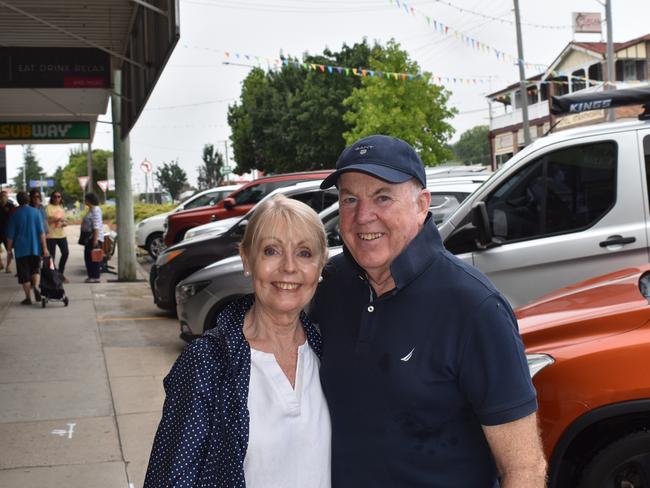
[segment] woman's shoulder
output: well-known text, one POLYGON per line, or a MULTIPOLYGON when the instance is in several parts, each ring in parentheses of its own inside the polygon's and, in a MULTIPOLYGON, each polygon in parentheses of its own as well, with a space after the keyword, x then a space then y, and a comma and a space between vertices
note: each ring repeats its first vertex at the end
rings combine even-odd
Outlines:
POLYGON ((166 387, 182 386, 205 389, 211 387, 220 377, 227 363, 226 352, 218 337, 204 335, 194 340, 187 345, 175 363, 165 381, 166 387))

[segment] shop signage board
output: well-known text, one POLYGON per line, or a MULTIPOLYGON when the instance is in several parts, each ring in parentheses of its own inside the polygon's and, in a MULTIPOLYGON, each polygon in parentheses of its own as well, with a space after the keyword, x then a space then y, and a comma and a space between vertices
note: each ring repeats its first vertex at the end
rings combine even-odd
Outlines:
POLYGON ((40 188, 53 187, 55 183, 53 179, 45 179, 43 180, 30 180, 29 183, 29 187, 32 188, 40 188))
POLYGON ((602 33, 602 25, 600 12, 572 12, 573 28, 574 33, 602 33))
POLYGON ((51 140, 89 140, 91 131, 89 122, 81 122, 77 121, 65 122, 14 122, 10 121, 6 122, 0 121, 0 141, 28 141, 51 140))
POLYGON ((17 47, 0 47, 0 88, 101 88, 105 89, 110 87, 110 56, 105 52, 95 48, 71 48, 17 47))

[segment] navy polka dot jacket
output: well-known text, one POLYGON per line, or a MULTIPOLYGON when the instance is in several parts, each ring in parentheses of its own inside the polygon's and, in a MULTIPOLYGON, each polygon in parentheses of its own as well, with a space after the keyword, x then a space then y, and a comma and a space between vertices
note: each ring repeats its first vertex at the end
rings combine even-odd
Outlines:
MULTIPOLYGON (((254 302, 254 295, 248 295, 232 303, 218 316, 216 326, 186 347, 163 382, 166 394, 162 418, 156 434, 143 488, 234 488, 245 487, 243 464, 248 444, 249 428, 249 413, 247 407, 251 365, 250 348, 242 332, 244 317, 254 302)), ((308 342, 317 355, 321 356, 321 342, 319 333, 303 311, 300 317, 308 342)))

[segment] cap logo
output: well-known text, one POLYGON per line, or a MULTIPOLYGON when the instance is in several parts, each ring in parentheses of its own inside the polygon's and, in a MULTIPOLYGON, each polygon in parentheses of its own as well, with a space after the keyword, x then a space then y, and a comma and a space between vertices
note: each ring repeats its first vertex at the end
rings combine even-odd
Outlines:
POLYGON ((359 152, 360 155, 364 155, 365 154, 371 149, 375 146, 371 145, 365 145, 363 146, 358 146, 354 148, 354 150, 359 152))

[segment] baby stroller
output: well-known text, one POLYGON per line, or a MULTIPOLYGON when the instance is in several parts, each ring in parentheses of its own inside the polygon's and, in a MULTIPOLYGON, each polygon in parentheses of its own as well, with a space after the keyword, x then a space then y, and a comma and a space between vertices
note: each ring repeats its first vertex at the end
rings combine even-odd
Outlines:
POLYGON ((67 307, 69 303, 68 297, 66 295, 63 286, 63 275, 56 269, 52 258, 48 256, 43 261, 40 278, 41 304, 44 309, 49 301, 61 301, 67 307))

